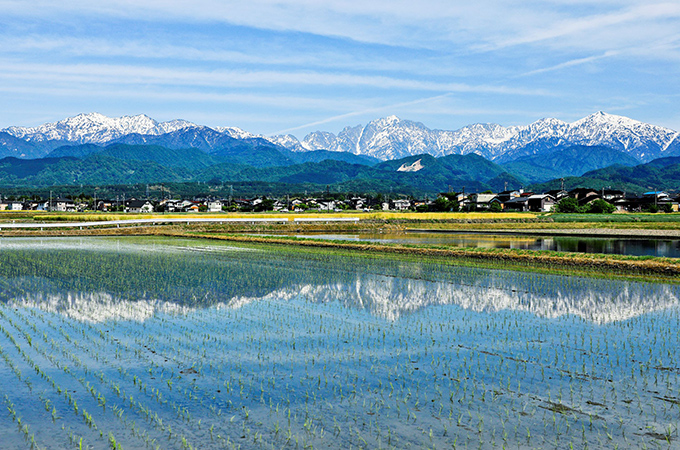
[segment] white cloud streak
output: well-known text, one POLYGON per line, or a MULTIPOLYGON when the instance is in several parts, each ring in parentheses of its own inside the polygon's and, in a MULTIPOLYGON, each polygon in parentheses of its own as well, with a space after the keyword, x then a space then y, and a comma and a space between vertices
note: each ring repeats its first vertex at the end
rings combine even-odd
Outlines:
POLYGON ((533 70, 520 75, 521 77, 526 76, 541 74, 581 65, 589 63, 607 58, 613 57, 621 53, 614 51, 610 51, 600 55, 592 56, 570 60, 556 65, 544 68, 533 70))
POLYGON ((77 64, 71 65, 26 63, 7 61, 1 61, 3 70, 0 74, 0 79, 6 80, 51 82, 57 84, 92 84, 102 86, 109 84, 122 85, 139 85, 144 84, 214 88, 223 90, 232 88, 277 86, 286 85, 333 87, 368 87, 381 90, 397 89, 401 90, 478 93, 512 95, 528 95, 541 96, 554 95, 546 90, 510 87, 499 85, 475 85, 463 83, 446 83, 394 77, 335 73, 284 71, 194 70, 182 68, 177 69, 162 67, 96 64, 77 64))

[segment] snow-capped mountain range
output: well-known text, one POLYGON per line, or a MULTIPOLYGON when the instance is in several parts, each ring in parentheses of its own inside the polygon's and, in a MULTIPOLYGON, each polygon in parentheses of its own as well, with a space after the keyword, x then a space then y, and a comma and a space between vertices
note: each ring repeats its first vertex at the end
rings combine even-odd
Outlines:
POLYGON ((191 123, 183 120, 176 120, 160 123, 146 115, 142 114, 134 116, 125 116, 118 118, 110 118, 98 113, 82 114, 53 123, 48 123, 35 127, 11 127, 1 130, 18 138, 28 141, 45 141, 52 140, 65 141, 82 144, 103 144, 129 134, 160 135, 195 126, 191 123))
POLYGON ((278 136, 270 139, 292 150, 315 150, 320 149, 343 151, 371 156, 384 160, 397 159, 417 154, 428 153, 434 156, 475 153, 494 161, 503 162, 538 153, 546 149, 570 145, 605 146, 630 154, 643 162, 659 157, 671 149, 680 149, 678 133, 669 129, 644 123, 620 116, 598 112, 570 124, 553 118, 542 119, 527 126, 504 127, 497 124, 473 124, 454 131, 432 130, 420 123, 400 119, 395 116, 375 120, 365 126, 347 127, 337 135, 326 132, 314 132, 309 134, 299 143, 293 136, 278 136))
POLYGON ((603 146, 626 153, 643 162, 663 156, 680 155, 680 139, 676 131, 620 116, 598 112, 572 123, 550 118, 542 119, 526 126, 503 127, 497 124, 473 124, 454 131, 430 129, 421 123, 390 116, 373 121, 364 126, 347 127, 337 134, 321 131, 310 133, 301 141, 291 135, 267 137, 253 134, 235 127, 205 127, 183 120, 159 122, 145 115, 110 118, 97 113, 85 114, 31 128, 13 126, 0 131, 0 156, 42 157, 58 146, 71 143, 104 145, 108 143, 130 141, 133 134, 140 143, 151 142, 172 147, 188 142, 207 142, 203 146, 210 146, 210 142, 224 142, 214 138, 216 134, 235 139, 263 139, 292 151, 331 150, 369 156, 384 160, 390 160, 426 153, 436 156, 475 153, 495 162, 506 162, 572 145, 603 146), (205 134, 210 134, 212 139, 205 139, 205 134), (178 133, 182 134, 182 139, 177 138, 178 133))

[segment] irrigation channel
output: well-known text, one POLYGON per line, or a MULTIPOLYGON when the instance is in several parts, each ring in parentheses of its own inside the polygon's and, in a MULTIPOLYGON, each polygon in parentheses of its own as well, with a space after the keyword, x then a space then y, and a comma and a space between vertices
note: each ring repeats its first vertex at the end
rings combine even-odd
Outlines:
POLYGON ((538 448, 677 448, 680 417, 680 286, 473 268, 425 260, 418 262, 368 255, 348 256, 285 247, 241 246, 213 241, 151 237, 67 238, 1 238, 0 245, 0 435, 2 448, 538 448))
POLYGON ((632 256, 650 256, 676 258, 680 258, 680 239, 672 238, 643 238, 639 237, 633 238, 581 236, 577 235, 563 236, 554 236, 528 235, 481 233, 476 234, 432 232, 409 232, 406 233, 278 233, 282 235, 314 239, 387 243, 448 246, 458 248, 497 248, 539 250, 547 250, 552 251, 627 255, 632 256))

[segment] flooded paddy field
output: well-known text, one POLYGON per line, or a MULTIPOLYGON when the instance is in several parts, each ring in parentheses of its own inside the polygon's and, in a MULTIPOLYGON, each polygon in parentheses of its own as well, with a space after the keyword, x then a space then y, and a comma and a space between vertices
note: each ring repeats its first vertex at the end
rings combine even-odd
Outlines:
POLYGON ((456 248, 489 248, 535 250, 626 255, 631 256, 649 256, 675 258, 680 258, 680 239, 646 238, 595 237, 577 236, 532 236, 507 234, 479 233, 475 234, 434 232, 409 232, 407 233, 287 233, 281 235, 303 238, 331 240, 403 244, 450 246, 456 248))
POLYGON ((417 262, 366 255, 352 256, 267 247, 240 247, 207 240, 156 238, 16 238, 0 240, 0 434, 3 448, 671 448, 677 448, 680 419, 680 286, 484 269, 446 264, 436 260, 417 262))

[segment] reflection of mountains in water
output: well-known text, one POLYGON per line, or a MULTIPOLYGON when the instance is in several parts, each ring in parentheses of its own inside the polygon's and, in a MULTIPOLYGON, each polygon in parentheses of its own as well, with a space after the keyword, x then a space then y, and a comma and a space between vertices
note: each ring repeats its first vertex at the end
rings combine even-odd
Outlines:
POLYGON ((680 305, 680 288, 669 285, 648 285, 623 282, 600 282, 594 279, 592 284, 578 289, 565 287, 544 291, 532 289, 521 283, 504 286, 482 283, 472 285, 381 277, 358 278, 352 285, 305 286, 299 293, 310 301, 319 302, 341 301, 347 307, 357 307, 368 310, 375 315, 390 320, 397 320, 401 316, 433 305, 456 305, 468 310, 480 312, 495 312, 507 310, 528 312, 539 317, 552 318, 569 315, 576 316, 595 323, 606 323, 626 320, 647 313, 680 305))
MULTIPOLYGON (((574 315, 595 323, 607 323, 626 320, 651 312, 680 306, 680 287, 676 286, 519 273, 479 271, 487 276, 476 276, 473 282, 464 283, 459 280, 437 281, 369 274, 357 274, 350 280, 345 279, 325 284, 303 284, 289 285, 255 296, 238 296, 206 299, 205 307, 226 308, 242 308, 259 301, 288 301, 299 299, 312 303, 339 303, 346 307, 366 310, 376 316, 392 321, 430 306, 443 305, 454 305, 477 312, 496 312, 504 310, 522 311, 546 318, 574 315)), ((104 292, 77 292, 51 293, 35 292, 22 295, 9 300, 10 305, 38 308, 67 315, 72 319, 96 322, 111 320, 145 321, 158 313, 185 314, 201 307, 194 304, 188 306, 161 299, 123 300, 104 292)))

